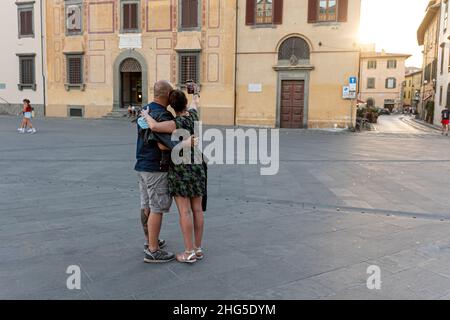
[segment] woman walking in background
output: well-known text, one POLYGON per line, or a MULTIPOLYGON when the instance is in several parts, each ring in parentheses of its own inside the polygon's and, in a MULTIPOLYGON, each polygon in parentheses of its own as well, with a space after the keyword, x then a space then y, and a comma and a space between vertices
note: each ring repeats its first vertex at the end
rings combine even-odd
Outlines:
POLYGON ((33 109, 30 103, 30 100, 24 98, 23 103, 23 119, 20 128, 18 129, 19 133, 25 133, 25 131, 33 134, 36 133, 36 129, 33 127, 32 122, 31 123, 33 109), (27 127, 29 127, 30 128, 26 131, 27 127))
MULTIPOLYGON (((184 239, 185 251, 176 256, 178 261, 184 263, 193 263, 204 258, 202 246, 202 242, 204 222, 202 199, 206 194, 206 169, 203 163, 201 152, 195 152, 191 149, 192 155, 190 164, 175 164, 171 163, 168 176, 169 184, 169 191, 174 198, 180 215, 180 225, 184 239), (199 159, 193 158, 197 155, 199 159), (192 217, 190 212, 192 209, 192 217)), ((148 115, 148 112, 143 111, 143 115, 147 121, 151 130, 163 133, 171 133, 177 129, 184 129, 188 131, 193 135, 195 122, 199 121, 199 117, 197 108, 199 103, 199 95, 195 93, 189 110, 187 106, 188 101, 185 94, 180 90, 173 90, 169 98, 169 103, 176 113, 176 120, 170 121, 158 122, 148 115)), ((160 148, 165 148, 161 144, 160 148)))

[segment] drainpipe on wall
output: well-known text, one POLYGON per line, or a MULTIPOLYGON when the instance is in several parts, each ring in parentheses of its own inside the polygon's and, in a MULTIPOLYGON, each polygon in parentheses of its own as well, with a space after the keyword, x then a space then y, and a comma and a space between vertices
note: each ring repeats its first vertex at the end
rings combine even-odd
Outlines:
POLYGON ((40 0, 40 20, 41 40, 41 68, 42 72, 43 88, 43 104, 44 118, 46 115, 46 81, 45 72, 46 68, 44 68, 44 63, 45 61, 44 56, 46 56, 45 51, 44 53, 45 48, 44 43, 44 29, 43 22, 44 24, 43 5, 43 1, 45 0, 40 0))
POLYGON ((234 126, 238 125, 237 124, 237 67, 238 53, 237 49, 238 43, 238 30, 239 4, 239 0, 236 0, 236 8, 235 13, 236 11, 235 28, 235 56, 234 85, 234 126))

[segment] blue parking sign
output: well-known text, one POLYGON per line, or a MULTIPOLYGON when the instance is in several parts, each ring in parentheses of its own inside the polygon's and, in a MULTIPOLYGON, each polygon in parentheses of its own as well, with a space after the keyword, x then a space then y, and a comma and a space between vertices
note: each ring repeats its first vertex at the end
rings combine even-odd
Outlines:
POLYGON ((357 82, 357 78, 355 77, 350 77, 349 80, 349 84, 356 84, 357 82))

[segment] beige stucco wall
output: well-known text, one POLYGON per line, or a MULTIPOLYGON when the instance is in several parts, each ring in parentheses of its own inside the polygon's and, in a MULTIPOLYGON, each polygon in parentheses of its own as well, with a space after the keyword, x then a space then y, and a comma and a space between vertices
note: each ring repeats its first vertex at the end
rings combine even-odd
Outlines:
POLYGON ((361 81, 360 96, 363 101, 367 101, 368 98, 373 98, 375 101, 375 106, 383 107, 385 99, 396 100, 396 107, 401 107, 401 103, 403 102, 402 89, 403 82, 405 79, 405 61, 408 56, 382 56, 380 57, 361 58, 361 81), (396 78, 396 88, 392 89, 386 89, 386 78, 396 78), (397 68, 388 70, 387 65, 388 60, 397 60, 397 68), (367 89, 368 82, 368 78, 375 78, 375 89, 367 89), (376 69, 368 69, 368 61, 377 61, 377 65, 376 69))
MULTIPOLYGON (((423 53, 423 64, 422 68, 423 72, 423 81, 425 81, 425 69, 428 63, 432 63, 434 59, 438 59, 439 43, 439 37, 440 15, 437 13, 429 23, 426 29, 424 38, 423 53)), ((430 98, 426 101, 419 102, 419 112, 424 120, 426 115, 425 108, 427 101, 433 101, 435 100, 436 91, 433 82, 429 82, 427 83, 423 83, 421 91, 421 95, 422 99, 430 98)), ((436 79, 437 75, 435 73, 432 78, 436 79)))
MULTIPOLYGON (((39 112, 43 112, 44 94, 43 76, 41 45, 41 26, 40 1, 36 0, 33 6, 34 10, 34 37, 30 38, 18 38, 18 7, 15 1, 3 1, 1 6, 0 15, 0 30, 3 30, 1 39, 2 43, 2 48, 0 51, 0 84, 5 84, 5 89, 0 89, 0 106, 4 112, 13 113, 17 113, 21 105, 24 98, 28 98, 34 106, 40 105, 39 112), (35 72, 36 90, 28 89, 18 90, 19 79, 19 59, 16 54, 30 54, 35 53, 35 72)), ((17 3, 29 1, 19 0, 17 3)))
MULTIPOLYGON (((178 32, 178 0, 141 0, 140 23, 142 34, 142 49, 133 49, 142 55, 146 61, 148 74, 148 94, 151 101, 154 82, 165 78, 174 84, 178 83, 178 54, 175 49, 179 43, 195 43, 196 38, 201 47, 200 60, 200 71, 202 119, 206 124, 220 124, 229 125, 234 123, 234 66, 235 2, 231 0, 201 0, 201 30, 194 32, 178 32)), ((114 101, 114 64, 118 56, 130 49, 119 49, 120 15, 120 0, 100 2, 89 0, 84 2, 83 35, 66 37, 65 33, 64 10, 64 1, 50 0, 47 3, 47 32, 49 72, 48 101, 48 116, 67 117, 67 105, 84 106, 86 117, 95 118, 103 116, 112 110, 114 101), (80 47, 84 52, 84 77, 86 86, 84 91, 73 89, 66 91, 65 86, 66 68, 64 51, 77 51, 80 47)))
POLYGON ((403 99, 404 105, 411 106, 413 105, 414 101, 413 101, 415 94, 416 90, 420 91, 422 83, 421 78, 422 80, 422 73, 420 72, 421 73, 416 73, 408 75, 405 76, 405 86, 404 90, 405 94, 405 98, 403 99))
MULTIPOLYGON (((308 0, 286 0, 284 4, 283 24, 264 28, 245 25, 245 10, 240 10, 238 20, 237 104, 237 123, 242 125, 253 124, 273 127, 277 125, 277 117, 279 101, 278 94, 278 72, 273 69, 278 63, 278 48, 282 40, 294 35, 302 37, 310 44, 311 52, 310 64, 315 68, 309 72, 309 86, 305 92, 308 101, 307 112, 308 127, 331 127, 335 124, 342 127, 350 124, 350 101, 342 100, 342 86, 347 85, 349 76, 358 76, 359 52, 357 43, 360 18, 360 0, 349 1, 348 16, 348 22, 321 23, 307 24, 308 0), (262 92, 253 93, 248 90, 248 84, 262 84, 262 92)), ((239 0, 239 8, 245 8, 245 0, 239 0)))

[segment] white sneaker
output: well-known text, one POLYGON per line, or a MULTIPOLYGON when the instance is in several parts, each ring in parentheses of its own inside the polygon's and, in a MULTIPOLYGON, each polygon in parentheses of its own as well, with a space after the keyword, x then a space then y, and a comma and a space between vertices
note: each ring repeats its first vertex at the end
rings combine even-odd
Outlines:
POLYGON ((25 133, 25 129, 19 129, 19 131, 17 132, 21 133, 25 133))
POLYGON ((36 129, 34 128, 30 129, 32 131, 28 131, 33 134, 36 133, 36 129))

